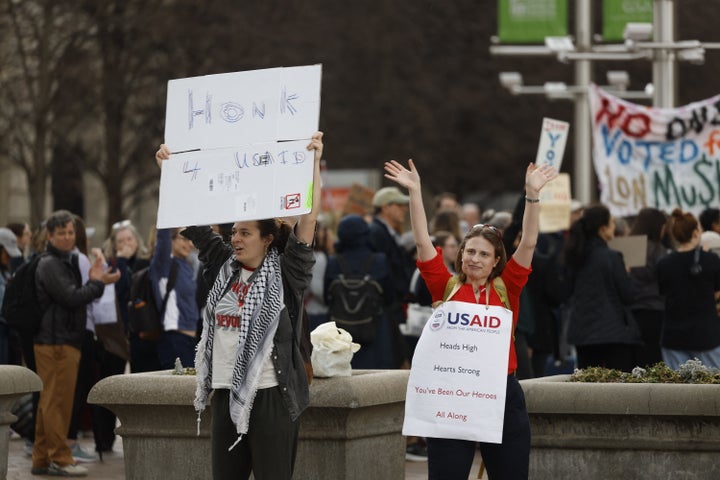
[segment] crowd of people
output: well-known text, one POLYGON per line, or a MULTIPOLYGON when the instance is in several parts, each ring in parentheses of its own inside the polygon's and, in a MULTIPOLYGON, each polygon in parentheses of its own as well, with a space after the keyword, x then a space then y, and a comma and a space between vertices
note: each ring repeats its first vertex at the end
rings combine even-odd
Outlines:
MULTIPOLYGON (((13 330, 0 316, 0 363, 26 365, 43 379, 43 390, 33 398, 34 428, 24 433, 35 474, 82 476, 85 470, 78 463, 97 460, 98 456, 80 449, 76 436, 90 422, 98 455, 113 451, 115 418, 108 410, 86 404, 87 393, 99 379, 126 371, 141 372, 173 368, 178 358, 184 367, 197 367, 199 385, 196 406, 201 412, 214 390, 212 461, 215 478, 247 477, 252 469, 257 478, 290 478, 293 469, 299 415, 308 404, 308 331, 330 320, 328 289, 333 282, 349 272, 364 272, 382 288, 382 306, 374 320, 374 334, 352 358, 353 369, 410 369, 420 330, 409 328, 410 315, 429 315, 434 302, 445 300, 448 278, 458 278, 462 286, 454 295, 462 301, 503 305, 502 298, 481 288, 499 276, 508 285, 514 328, 508 367, 508 402, 517 402, 505 428, 518 434, 495 447, 480 444, 489 475, 521 479, 529 447, 522 392, 516 380, 551 374, 562 368, 602 366, 626 371, 663 361, 673 369, 696 357, 709 367, 720 368, 720 323, 717 318, 720 293, 720 209, 708 208, 697 217, 678 208, 670 214, 647 207, 631 218, 614 218, 606 206, 573 203, 568 231, 538 233, 538 192, 555 173, 531 166, 513 211, 486 210, 447 191, 437 195, 428 219, 420 191, 420 176, 413 164, 386 163, 386 177, 398 185, 379 188, 366 215, 321 213, 317 202, 310 213, 294 219, 270 219, 213 226, 166 229, 150 232, 146 242, 131 220, 116 222, 100 248, 91 248, 83 218, 64 210, 55 211, 34 232, 27 223, 12 223, 0 229, 0 304, 16 270, 41 254, 35 279, 39 303, 44 311, 39 330, 32 336, 13 330), (156 337, 128 329, 130 293, 133 274, 147 267, 164 326, 156 337), (628 268, 622 255, 610 247, 612 239, 625 234, 647 237, 646 264, 628 268), (257 425, 270 422, 274 426, 269 437, 257 425), (278 431, 284 440, 278 451, 278 431)), ((443 473, 455 469, 462 479, 475 447, 456 440, 409 438, 406 458, 429 461, 430 478, 445 478, 443 473)), ((308 147, 320 162, 323 135, 317 134, 308 147)), ((155 155, 159 166, 171 155, 164 144, 155 155)))

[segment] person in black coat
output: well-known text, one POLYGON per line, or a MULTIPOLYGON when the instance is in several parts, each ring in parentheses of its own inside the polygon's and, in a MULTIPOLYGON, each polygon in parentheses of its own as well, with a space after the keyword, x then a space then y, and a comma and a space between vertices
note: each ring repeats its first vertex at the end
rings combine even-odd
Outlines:
POLYGON ((635 289, 626 270, 622 254, 609 248, 607 242, 614 237, 615 223, 607 207, 600 205, 586 207, 581 218, 571 226, 565 253, 566 264, 570 271, 572 294, 570 301, 572 310, 567 340, 576 347, 579 368, 599 366, 630 372, 637 364, 637 348, 641 343, 639 329, 629 307, 635 299, 635 289))
POLYGON ((324 279, 326 303, 332 312, 332 300, 328 295, 330 284, 344 272, 338 257, 340 256, 350 274, 360 272, 366 267, 366 262, 372 257, 370 265, 366 269, 371 278, 379 283, 383 290, 384 308, 383 314, 377 318, 375 340, 370 343, 363 344, 360 350, 354 354, 351 364, 354 369, 388 369, 395 368, 395 356, 391 321, 388 316, 387 309, 394 300, 392 279, 388 260, 385 254, 378 252, 373 252, 370 242, 370 229, 368 224, 360 215, 348 215, 339 222, 337 235, 338 240, 335 244, 335 254, 329 257, 324 279))
POLYGON ((697 358, 706 366, 720 369, 720 322, 716 307, 716 299, 720 297, 720 259, 713 253, 702 250, 700 243, 701 232, 697 219, 691 214, 675 209, 672 213, 669 223, 669 230, 677 249, 661 259, 656 267, 660 294, 665 295, 665 316, 663 320, 661 336, 661 348, 663 360, 670 368, 677 369, 686 361, 697 358))

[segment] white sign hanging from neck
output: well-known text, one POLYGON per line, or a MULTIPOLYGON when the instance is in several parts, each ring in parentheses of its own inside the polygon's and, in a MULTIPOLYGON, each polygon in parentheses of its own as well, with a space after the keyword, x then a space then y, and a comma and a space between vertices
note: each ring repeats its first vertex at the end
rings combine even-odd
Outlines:
POLYGON ((443 304, 435 310, 425 326, 415 351, 407 389, 403 435, 457 439, 495 443, 501 443, 502 439, 508 360, 513 321, 512 312, 502 307, 451 301, 443 304))

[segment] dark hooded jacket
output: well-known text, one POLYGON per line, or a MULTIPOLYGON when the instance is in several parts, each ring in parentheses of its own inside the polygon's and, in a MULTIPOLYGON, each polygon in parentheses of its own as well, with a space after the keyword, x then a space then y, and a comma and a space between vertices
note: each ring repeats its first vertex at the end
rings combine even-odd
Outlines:
POLYGON ((368 224, 360 215, 348 215, 339 222, 337 234, 338 239, 335 245, 335 254, 329 257, 325 274, 324 291, 328 292, 330 283, 342 274, 342 269, 338 260, 338 255, 342 256, 349 271, 355 273, 361 271, 370 257, 374 255, 371 262, 368 266, 368 272, 372 279, 376 280, 383 288, 383 296, 387 306, 393 302, 393 287, 391 273, 386 254, 373 251, 370 242, 370 229, 368 224))

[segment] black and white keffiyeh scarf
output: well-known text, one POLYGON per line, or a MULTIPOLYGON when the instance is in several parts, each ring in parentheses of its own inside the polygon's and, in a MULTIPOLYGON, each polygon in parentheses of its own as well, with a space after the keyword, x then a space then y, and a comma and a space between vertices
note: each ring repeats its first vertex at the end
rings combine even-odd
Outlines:
MULTIPOLYGON (((272 353, 274 336, 278 326, 280 313, 283 306, 283 289, 278 250, 271 248, 255 275, 240 314, 240 332, 238 349, 232 376, 230 395, 230 415, 239 435, 238 442, 248 430, 250 414, 257 390, 258 382, 264 365, 272 353)), ((206 307, 203 313, 204 321, 202 336, 196 355, 196 364, 197 386, 194 404, 199 414, 204 410, 211 390, 212 378, 211 370, 215 320, 214 315, 215 307, 225 291, 228 283, 233 278, 232 256, 223 266, 208 296, 206 307)), ((198 414, 198 431, 200 418, 198 414)))

